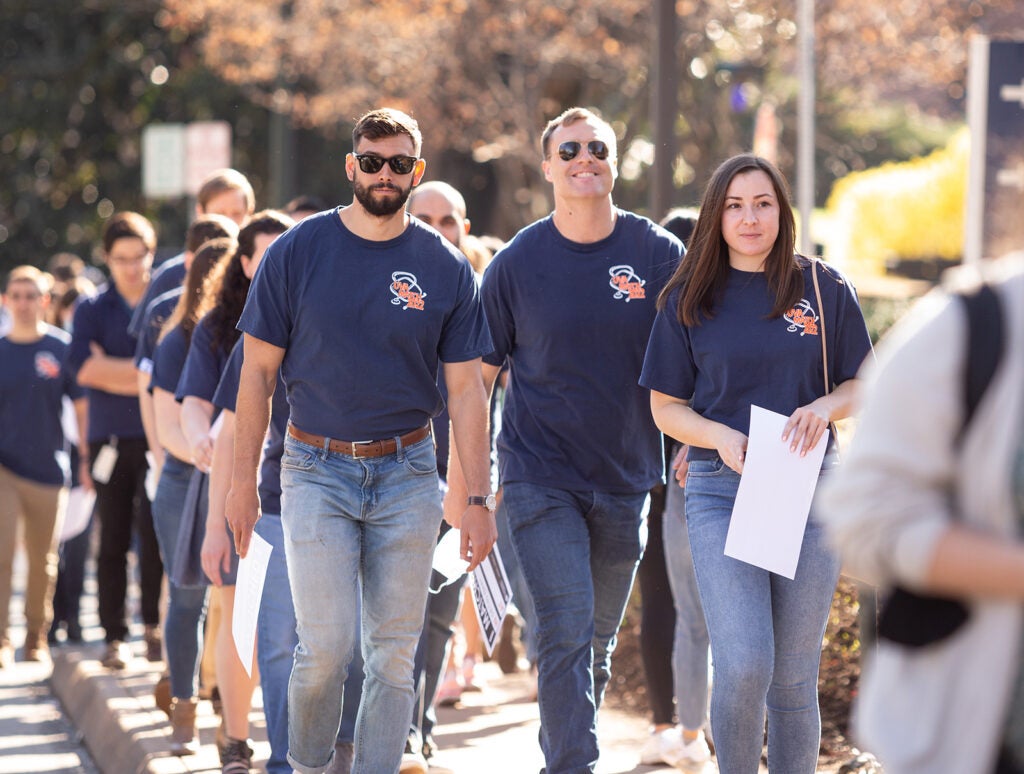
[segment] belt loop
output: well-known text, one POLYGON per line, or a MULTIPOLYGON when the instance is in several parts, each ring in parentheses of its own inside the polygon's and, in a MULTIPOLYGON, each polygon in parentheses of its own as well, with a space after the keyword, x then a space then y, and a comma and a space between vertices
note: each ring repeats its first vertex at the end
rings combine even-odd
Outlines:
POLYGON ((323 440, 323 446, 321 454, 321 459, 326 461, 329 455, 331 439, 325 436, 323 440))
POLYGON ((402 436, 395 436, 394 438, 396 445, 396 453, 398 462, 402 462, 404 458, 404 451, 402 443, 402 436))

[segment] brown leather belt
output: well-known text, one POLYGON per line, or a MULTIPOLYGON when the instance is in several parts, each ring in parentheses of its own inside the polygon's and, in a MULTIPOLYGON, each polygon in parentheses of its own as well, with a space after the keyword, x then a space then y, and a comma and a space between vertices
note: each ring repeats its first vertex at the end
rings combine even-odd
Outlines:
MULTIPOLYGON (((346 455, 356 458, 376 458, 396 453, 398 446, 395 437, 381 440, 352 442, 330 439, 328 451, 346 455)), ((323 449, 326 439, 325 437, 303 431, 289 423, 288 432, 295 440, 323 449)), ((402 447, 407 447, 419 442, 430 435, 430 424, 399 437, 402 447)))

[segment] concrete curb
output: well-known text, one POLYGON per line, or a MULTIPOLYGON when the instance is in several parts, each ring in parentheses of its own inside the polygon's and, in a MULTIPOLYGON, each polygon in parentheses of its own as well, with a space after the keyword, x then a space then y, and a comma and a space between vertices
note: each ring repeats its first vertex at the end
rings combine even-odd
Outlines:
POLYGON ((198 755, 179 757, 170 754, 167 738, 168 724, 166 715, 155 706, 152 694, 162 666, 136 657, 124 670, 114 672, 105 668, 83 649, 66 650, 62 648, 54 652, 51 689, 78 730, 96 765, 103 774, 191 774, 195 772, 219 771, 220 764, 214 741, 215 729, 219 721, 204 701, 197 719, 202 747, 198 755))

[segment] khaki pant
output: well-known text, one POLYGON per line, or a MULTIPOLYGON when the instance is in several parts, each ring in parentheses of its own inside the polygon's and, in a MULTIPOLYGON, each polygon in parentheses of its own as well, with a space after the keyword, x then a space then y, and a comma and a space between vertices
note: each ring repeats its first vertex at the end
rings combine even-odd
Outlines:
POLYGON ((67 501, 68 490, 62 487, 40 484, 16 475, 0 465, 0 643, 8 643, 9 606, 12 593, 13 560, 18 531, 19 516, 23 525, 23 535, 28 564, 28 574, 24 605, 28 637, 46 635, 52 618, 52 600, 57 573, 59 532, 67 501))

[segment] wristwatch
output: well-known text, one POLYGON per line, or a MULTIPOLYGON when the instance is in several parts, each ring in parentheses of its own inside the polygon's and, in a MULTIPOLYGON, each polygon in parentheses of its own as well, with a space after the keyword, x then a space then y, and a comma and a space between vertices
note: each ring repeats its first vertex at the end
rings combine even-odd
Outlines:
POLYGON ((467 499, 467 506, 483 506, 490 512, 494 512, 496 508, 496 498, 494 494, 489 494, 485 496, 470 495, 467 499))

